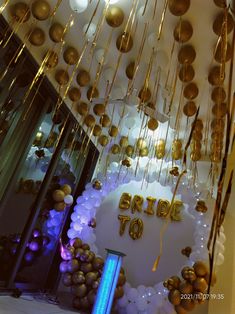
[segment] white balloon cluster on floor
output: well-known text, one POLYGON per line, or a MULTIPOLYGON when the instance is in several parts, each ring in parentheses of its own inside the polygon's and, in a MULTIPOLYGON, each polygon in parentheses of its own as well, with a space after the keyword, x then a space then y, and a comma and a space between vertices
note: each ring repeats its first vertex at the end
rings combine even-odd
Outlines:
MULTIPOLYGON (((142 158, 135 174, 137 160, 132 160, 132 165, 130 168, 120 167, 119 163, 112 162, 108 170, 106 176, 100 173, 96 177, 101 183, 101 189, 94 189, 92 183, 87 184, 83 193, 77 199, 77 204, 71 217, 72 222, 67 234, 70 239, 78 237, 90 245, 91 249, 96 255, 98 251, 95 243, 96 237, 94 230, 89 227, 89 221, 96 216, 96 213, 99 209, 101 204, 107 195, 121 185, 129 183, 131 181, 142 181, 147 167, 150 167, 148 158, 142 158)), ((167 298, 168 292, 164 287, 162 281, 153 287, 146 287, 141 285, 136 288, 131 287, 127 282, 125 286, 125 294, 117 303, 119 313, 124 314, 131 314, 135 313, 142 314, 151 314, 155 313, 168 314, 175 313, 173 306, 169 302, 167 298)), ((192 266, 197 260, 208 262, 207 242, 210 228, 211 218, 210 212, 202 213, 196 212, 195 207, 198 201, 204 197, 201 191, 205 190, 205 186, 196 183, 194 190, 191 189, 190 178, 188 175, 181 182, 177 194, 181 194, 182 201, 189 205, 187 210, 195 219, 196 227, 194 235, 195 243, 192 249, 189 260, 181 267, 188 266, 192 266)), ((169 170, 169 166, 166 162, 160 163, 155 160, 151 160, 151 169, 147 169, 149 174, 144 179, 145 183, 157 181, 162 185, 169 185, 174 191, 177 177, 171 176, 169 180, 167 173, 169 170)), ((223 257, 225 236, 222 227, 219 239, 216 245, 216 264, 219 265, 223 262, 224 256, 223 257)))

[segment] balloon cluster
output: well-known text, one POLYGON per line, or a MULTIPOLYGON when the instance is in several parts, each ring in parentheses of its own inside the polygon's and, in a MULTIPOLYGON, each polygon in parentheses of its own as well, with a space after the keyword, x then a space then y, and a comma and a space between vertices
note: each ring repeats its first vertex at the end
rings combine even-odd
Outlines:
MULTIPOLYGON (((0 236, 0 266, 3 274, 7 275, 11 269, 12 264, 14 255, 16 254, 17 248, 20 242, 21 238, 21 234, 14 234, 7 236, 0 236)), ((21 267, 29 266, 33 264, 36 258, 40 256, 43 252, 45 248, 48 244, 50 240, 47 236, 42 233, 39 229, 35 228, 32 233, 31 238, 28 243, 23 258, 22 262, 21 267)))
MULTIPOLYGON (((60 263, 60 270, 63 274, 63 278, 62 280, 64 285, 71 288, 72 293, 74 296, 73 301, 73 305, 76 309, 81 310, 87 310, 91 309, 93 305, 95 300, 98 287, 100 282, 104 264, 104 260, 100 257, 96 256, 94 252, 90 250, 90 246, 87 244, 82 242, 81 238, 75 238, 65 247, 61 245, 61 256, 64 261, 60 263)), ((124 296, 124 292, 123 286, 126 281, 125 274, 122 268, 118 280, 118 284, 115 291, 114 300, 116 300, 124 296)))
POLYGON ((73 197, 71 194, 72 190, 70 186, 71 185, 66 184, 57 189, 52 192, 52 196, 54 203, 53 208, 57 211, 59 212, 64 210, 65 209, 67 205, 71 205, 73 202, 73 197))
MULTIPOLYGON (((209 280, 209 273, 206 264, 200 261, 194 263, 193 267, 189 267, 187 266, 182 269, 181 274, 183 279, 181 279, 177 276, 173 276, 164 282, 164 286, 169 290, 168 297, 169 301, 175 307, 175 311, 180 314, 184 314, 188 312, 193 310, 196 304, 200 304, 207 300, 207 292, 209 280)), ((213 273, 212 280, 212 286, 215 282, 215 276, 213 273)))

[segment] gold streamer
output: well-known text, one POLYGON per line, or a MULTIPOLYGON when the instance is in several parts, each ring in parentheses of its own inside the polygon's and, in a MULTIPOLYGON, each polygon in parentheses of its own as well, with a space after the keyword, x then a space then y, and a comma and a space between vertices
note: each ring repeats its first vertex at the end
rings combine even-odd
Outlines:
POLYGON ((167 213, 166 219, 160 231, 160 250, 159 254, 156 259, 153 266, 152 271, 154 272, 156 271, 160 261, 163 251, 163 237, 169 224, 172 211, 175 197, 178 189, 179 184, 184 174, 188 172, 185 170, 183 170, 178 177, 174 191, 171 202, 168 214, 167 213))
POLYGON ((165 18, 165 16, 168 5, 169 0, 165 0, 163 11, 161 16, 161 20, 158 31, 158 40, 160 40, 162 32, 164 22, 165 18))
POLYGON ((5 0, 3 4, 1 5, 0 10, 0 14, 2 14, 6 7, 10 1, 11 0, 5 0))

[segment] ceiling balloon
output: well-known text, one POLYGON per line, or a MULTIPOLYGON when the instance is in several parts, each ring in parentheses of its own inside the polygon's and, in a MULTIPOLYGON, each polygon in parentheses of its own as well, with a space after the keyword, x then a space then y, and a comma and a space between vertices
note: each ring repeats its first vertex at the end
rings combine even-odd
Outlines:
POLYGON ((33 15, 36 19, 41 21, 45 20, 49 17, 50 13, 50 6, 48 2, 44 0, 37 0, 33 2, 31 10, 33 15))
POLYGON ((121 33, 117 38, 116 42, 116 46, 119 51, 125 53, 129 52, 132 49, 133 45, 133 40, 130 34, 126 33, 121 33))
POLYGON ((227 42, 227 46, 226 44, 224 48, 220 41, 220 43, 217 45, 214 57, 217 62, 219 63, 228 62, 232 57, 232 48, 229 42, 227 42))
POLYGON ((68 94, 69 97, 72 102, 77 102, 81 97, 81 93, 79 89, 75 87, 73 87, 69 89, 68 94))
POLYGON ((126 70, 126 75, 128 79, 132 80, 134 76, 135 64, 135 62, 131 62, 127 65, 126 70))
POLYGON ((37 27, 34 28, 34 29, 30 31, 30 34, 28 39, 31 44, 35 46, 40 46, 44 44, 46 37, 44 32, 41 28, 37 27))
POLYGON ((105 18, 108 25, 114 28, 121 26, 124 20, 124 13, 122 9, 116 6, 110 6, 107 11, 105 18))
POLYGON ((211 98, 213 102, 218 103, 224 102, 226 98, 226 93, 223 87, 215 87, 212 92, 211 94, 211 98))
POLYGON ((167 67, 168 63, 169 63, 169 59, 167 53, 165 51, 161 50, 157 50, 156 55, 156 59, 159 66, 163 69, 166 67, 167 67))
POLYGON ((185 45, 183 46, 182 46, 178 54, 178 60, 180 64, 192 64, 196 57, 196 52, 193 46, 191 45, 185 45))
POLYGON ((192 82, 192 83, 187 84, 184 88, 183 93, 184 97, 190 100, 191 100, 197 97, 199 92, 198 88, 196 84, 192 82))
POLYGON ((80 70, 77 75, 77 78, 76 78, 78 85, 80 85, 82 87, 89 85, 90 81, 90 74, 85 70, 80 70))
POLYGON ((87 0, 69 0, 70 6, 73 11, 77 13, 81 13, 85 11, 86 10, 88 6, 88 2, 90 1, 87 0))
POLYGON ((63 55, 64 59, 65 62, 69 65, 73 65, 77 63, 79 58, 79 54, 77 50, 73 47, 70 46, 66 48, 63 55))
POLYGON ((61 24, 56 22, 52 24, 49 30, 49 34, 50 38, 53 42, 58 43, 62 41, 64 36, 64 32, 65 32, 64 28, 61 24))
POLYGON ((90 23, 88 23, 84 25, 83 29, 83 33, 85 34, 88 39, 92 39, 94 37, 96 30, 97 26, 96 28, 96 24, 92 23, 88 24, 90 23))
POLYGON ((188 41, 189 41, 193 34, 193 30, 192 26, 190 22, 185 20, 180 20, 177 24, 174 30, 174 39, 179 42, 184 43, 188 41))
POLYGON ((29 7, 26 3, 20 2, 19 2, 15 4, 11 7, 11 9, 10 13, 14 20, 18 22, 24 23, 28 21, 30 17, 30 11, 29 7))
POLYGON ((188 82, 192 81, 195 75, 195 73, 194 69, 192 65, 184 64, 186 65, 181 66, 179 73, 179 79, 183 82, 188 82))
POLYGON ((208 79, 208 80, 211 85, 215 85, 216 86, 221 85, 222 82, 223 84, 224 78, 225 78, 223 72, 222 74, 222 70, 221 66, 215 66, 214 67, 213 66, 209 72, 208 79))
POLYGON ((190 0, 169 0, 168 5, 169 10, 173 15, 177 16, 181 16, 185 14, 188 10, 190 6, 190 0))
MULTIPOLYGON (((218 14, 214 21, 213 26, 213 30, 216 35, 220 36, 222 33, 224 27, 223 26, 225 22, 225 16, 224 12, 222 12, 218 14)), ((226 27, 228 35, 233 29, 234 25, 234 21, 232 16, 228 11, 227 18, 227 23, 226 27)))

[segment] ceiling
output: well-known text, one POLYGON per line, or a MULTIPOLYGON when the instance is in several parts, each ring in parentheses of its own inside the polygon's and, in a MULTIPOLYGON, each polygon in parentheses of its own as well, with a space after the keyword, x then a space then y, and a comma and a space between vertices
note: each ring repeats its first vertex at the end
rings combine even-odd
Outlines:
MULTIPOLYGON (((135 144, 136 138, 143 137, 151 147, 159 138, 167 139, 166 146, 170 149, 173 138, 180 138, 186 144, 194 117, 188 118, 183 114, 183 107, 188 100, 182 96, 182 89, 186 85, 178 79, 176 73, 178 64, 178 53, 181 48, 182 44, 174 40, 173 32, 176 25, 180 21, 180 16, 175 16, 167 9, 162 25, 161 23, 165 1, 161 0, 135 0, 131 1, 119 0, 114 5, 120 7, 123 11, 125 16, 122 25, 116 28, 110 27, 102 17, 107 3, 103 0, 90 0, 86 9, 81 13, 75 13, 70 6, 70 1, 64 1, 50 0, 51 13, 58 3, 59 4, 54 17, 41 21, 35 19, 32 15, 28 21, 19 27, 17 32, 39 64, 41 64, 43 57, 48 49, 52 49, 59 54, 59 62, 55 69, 46 70, 46 74, 85 129, 90 134, 92 130, 83 123, 83 119, 76 111, 66 92, 67 87, 60 88, 55 79, 55 72, 59 69, 67 70, 70 76, 69 87, 78 86, 81 91, 81 101, 85 101, 90 107, 90 113, 95 116, 97 125, 101 117, 94 115, 93 111, 94 103, 99 102, 107 103, 106 112, 112 118, 112 124, 118 126, 119 136, 109 140, 115 144, 121 135, 128 135, 131 146, 135 144), (169 113, 170 123, 170 128, 167 134, 167 122, 161 123, 156 131, 146 130, 145 126, 149 118, 137 111, 137 106, 140 102, 136 97, 143 86, 150 65, 152 69, 147 83, 152 94, 150 101, 154 103, 157 111, 161 113, 169 113), (133 10, 135 18, 128 23, 134 27, 128 28, 133 38, 133 47, 128 53, 120 53, 116 46, 117 37, 124 31, 131 14, 131 10, 133 10), (135 77, 130 99, 127 105, 123 101, 125 110, 120 102, 115 100, 126 96, 129 82, 125 73, 127 65, 133 61, 137 62, 140 56, 139 67, 135 77), (68 27, 63 45, 51 42, 48 30, 53 22, 58 22, 68 27), (46 42, 40 46, 33 46, 27 39, 27 33, 35 26, 40 27, 46 33, 46 42), (75 47, 82 56, 81 61, 78 66, 68 66, 63 59, 63 51, 69 46, 75 47), (87 39, 84 29, 90 21, 100 30, 97 40, 92 43, 94 36, 90 38, 85 50, 83 49, 87 39), (80 68, 89 71, 91 78, 91 83, 85 87, 79 87, 76 81, 76 77, 80 68), (98 72, 99 80, 97 86, 100 100, 94 99, 90 104, 86 95, 88 89, 96 80, 98 72), (115 71, 117 71, 112 89, 107 98, 107 81, 112 82, 115 71), (139 53, 144 30, 146 30, 145 42, 141 58, 139 53), (107 49, 103 65, 100 69, 101 53, 104 53, 104 49, 107 49), (160 23, 163 27, 159 37, 159 28, 160 23), (119 116, 126 112, 128 113, 123 119, 119 116), (153 18, 154 8, 157 9, 153 18), (111 44, 107 47, 109 39, 111 44), (67 21, 73 21, 70 25, 67 21)), ((195 71, 193 82, 197 84, 199 92, 194 101, 196 105, 200 106, 199 117, 203 121, 204 127, 202 134, 202 160, 209 160, 209 148, 210 136, 209 125, 214 117, 211 112, 213 104, 210 94, 213 88, 208 81, 208 74, 211 67, 218 64, 213 57, 215 47, 218 37, 213 31, 212 27, 215 17, 224 10, 215 5, 215 1, 196 0, 191 2, 188 10, 181 19, 190 21, 193 28, 193 35, 187 43, 193 46, 196 52, 196 57, 192 65, 195 71)), ((229 68, 230 62, 226 62, 225 91, 228 86, 229 68)), ((9 10, 4 10, 5 17, 10 21, 9 10)), ((103 134, 108 135, 109 127, 101 129, 103 134)), ((232 31, 228 36, 228 41, 232 41, 232 31)), ((81 5, 89 1, 77 0, 81 5)), ((24 0, 29 6, 33 2, 24 0)), ((92 137, 93 142, 97 143, 97 139, 92 137)), ((18 1, 11 1, 12 5, 18 1)))

